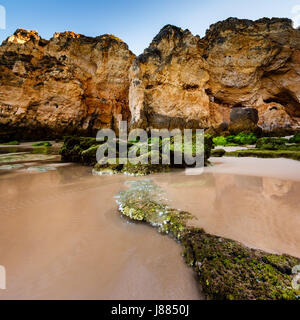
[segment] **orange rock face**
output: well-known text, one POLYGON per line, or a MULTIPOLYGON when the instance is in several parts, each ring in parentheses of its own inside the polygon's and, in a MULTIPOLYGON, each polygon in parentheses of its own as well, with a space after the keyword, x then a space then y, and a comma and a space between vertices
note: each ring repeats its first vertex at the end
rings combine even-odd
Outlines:
POLYGON ((300 126, 300 30, 294 29, 290 20, 276 18, 253 21, 231 18, 210 26, 204 38, 192 35, 190 31, 167 25, 162 29, 142 55, 135 57, 124 42, 111 35, 105 35, 94 38, 87 37, 71 32, 57 33, 49 41, 41 39, 35 31, 18 30, 0 46, 0 137, 28 138, 61 136, 67 134, 94 135, 99 128, 118 128, 119 120, 127 120, 133 127, 148 128, 208 128, 219 131, 227 125, 223 122, 229 122, 230 110, 234 107, 257 108, 259 117, 258 125, 265 131, 280 132, 299 130, 300 126))
POLYGON ((119 120, 130 120, 128 96, 129 87, 128 72, 134 56, 129 50, 127 45, 119 39, 109 34, 94 38, 86 37, 72 32, 56 33, 53 38, 48 41, 41 39, 35 31, 17 30, 15 34, 7 39, 0 48, 0 127, 1 135, 6 137, 11 135, 20 139, 38 137, 60 137, 65 134, 75 134, 94 135, 97 130, 104 127, 116 128, 119 120))
POLYGON ((169 25, 163 28, 143 54, 136 58, 131 69, 130 104, 133 125, 148 127, 218 127, 222 121, 228 121, 230 108, 235 107, 253 107, 259 110, 260 121, 259 125, 266 131, 295 130, 300 126, 300 30, 293 29, 291 20, 285 19, 262 19, 254 21, 231 18, 211 26, 203 40, 187 31, 169 25))
POLYGON ((130 75, 131 81, 129 98, 132 117, 132 125, 137 127, 162 128, 206 128, 222 122, 222 113, 218 106, 206 93, 209 79, 208 65, 206 61, 203 57, 205 50, 200 38, 191 34, 188 30, 183 30, 173 26, 168 25, 162 29, 158 35, 154 38, 149 48, 145 50, 143 54, 136 58, 131 69, 130 75))

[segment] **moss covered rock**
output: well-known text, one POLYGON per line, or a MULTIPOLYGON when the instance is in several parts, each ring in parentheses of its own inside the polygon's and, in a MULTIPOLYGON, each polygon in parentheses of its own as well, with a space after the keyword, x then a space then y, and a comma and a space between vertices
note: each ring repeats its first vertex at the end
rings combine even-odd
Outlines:
POLYGON ((196 146, 197 141, 193 138, 191 145, 183 145, 177 150, 173 138, 169 138, 168 144, 164 142, 168 139, 156 138, 150 138, 147 142, 132 141, 127 144, 127 149, 129 161, 119 161, 120 153, 119 155, 120 147, 124 142, 118 139, 115 140, 116 153, 112 156, 107 153, 107 145, 103 143, 99 144, 95 138, 75 137, 65 137, 63 146, 60 151, 62 157, 62 161, 75 162, 81 163, 87 165, 95 166, 94 173, 104 174, 104 173, 123 173, 131 175, 145 175, 153 173, 169 171, 171 167, 176 167, 174 160, 175 153, 179 152, 183 160, 182 168, 189 166, 183 161, 187 159, 183 154, 184 152, 193 157, 197 156, 204 160, 204 164, 208 163, 213 143, 211 136, 206 135, 203 139, 204 143, 200 143, 200 147, 196 146), (165 145, 170 145, 170 157, 167 156, 163 149, 165 145), (95 155, 103 153, 104 159, 98 159, 98 163, 95 155), (158 148, 154 147, 157 142, 158 148), (106 160, 110 160, 108 164, 106 160), (153 162, 154 159, 158 161, 153 162), (105 158, 113 157, 110 159, 105 158))
POLYGON ((260 149, 269 150, 276 150, 285 149, 286 147, 286 143, 289 141, 286 139, 282 138, 264 137, 259 139, 258 140, 256 144, 256 148, 260 149))
POLYGON ((247 157, 266 158, 286 158, 296 160, 300 160, 300 149, 299 151, 287 150, 270 150, 252 149, 249 149, 245 150, 239 150, 230 152, 226 152, 225 156, 232 157, 247 157))
POLYGON ((83 160, 82 155, 82 153, 90 148, 101 144, 97 144, 96 140, 95 138, 85 137, 81 137, 69 136, 64 138, 64 142, 63 146, 60 150, 61 158, 62 156, 62 161, 69 162, 73 162, 84 163, 84 161, 91 162, 92 164, 92 159, 91 161, 87 161, 87 157, 88 155, 86 153, 85 160, 83 160))
POLYGON ((213 149, 211 152, 211 156, 214 157, 223 157, 225 155, 226 151, 223 149, 213 149))
POLYGON ((20 145, 20 142, 15 140, 16 141, 5 142, 7 143, 1 143, 4 145, 20 145))
POLYGON ((213 141, 216 146, 231 146, 248 145, 255 144, 258 138, 257 137, 254 133, 241 132, 235 136, 233 135, 225 137, 224 136, 220 136, 213 138, 213 141))
POLYGON ((291 284, 292 278, 292 268, 299 264, 299 260, 293 257, 287 256, 272 255, 262 251, 250 249, 235 241, 207 234, 202 230, 190 228, 181 239, 184 250, 184 256, 188 265, 192 266, 197 273, 202 287, 208 298, 213 299, 244 300, 254 299, 273 300, 283 300, 296 299, 298 293, 293 289, 291 284))
POLYGON ((38 142, 40 143, 35 143, 31 146, 38 147, 50 147, 53 145, 49 142, 38 142))
POLYGON ((296 133, 293 137, 289 139, 289 143, 300 143, 300 133, 296 133))
POLYGON ((187 222, 194 217, 189 213, 171 208, 164 202, 162 190, 150 180, 128 181, 129 188, 121 192, 116 196, 120 211, 123 215, 132 220, 149 223, 163 233, 171 235, 181 242, 185 262, 194 269, 197 274, 203 291, 208 299, 217 299, 240 300, 246 299, 289 300, 299 299, 298 292, 292 288, 292 268, 300 263, 299 259, 285 255, 276 255, 248 248, 239 242, 208 234, 203 229, 189 227, 187 222))

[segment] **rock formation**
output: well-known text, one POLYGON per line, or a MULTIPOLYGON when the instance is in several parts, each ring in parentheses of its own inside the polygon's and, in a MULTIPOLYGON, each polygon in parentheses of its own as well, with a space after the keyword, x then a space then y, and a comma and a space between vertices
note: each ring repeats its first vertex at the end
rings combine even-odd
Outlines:
POLYGON ((249 108, 235 107, 237 108, 232 108, 230 114, 230 120, 229 131, 234 134, 238 134, 240 132, 249 132, 247 133, 255 132, 259 132, 259 129, 257 125, 259 120, 258 113, 257 109, 253 108, 249 108))
POLYGON ((265 131, 279 132, 294 131, 300 129, 300 30, 294 29, 291 20, 275 18, 253 21, 230 18, 210 26, 204 38, 192 35, 190 31, 167 25, 158 34, 143 54, 135 58, 126 44, 114 36, 108 35, 91 38, 69 32, 55 34, 49 41, 43 39, 34 31, 18 30, 0 46, 0 139, 62 136, 68 134, 94 135, 99 128, 108 127, 117 129, 119 119, 128 120, 133 127, 150 128, 204 128, 219 133, 228 129, 231 108, 257 108, 259 119, 258 125, 265 131))
POLYGON ((99 128, 106 127, 116 127, 119 120, 129 120, 128 93, 129 88, 128 71, 134 56, 129 50, 127 45, 119 39, 110 35, 105 35, 94 38, 86 37, 72 32, 56 33, 50 41, 43 40, 35 31, 28 31, 19 29, 3 43, 0 49, 0 129, 2 137, 14 136, 20 139, 24 138, 49 137, 60 137, 65 134, 73 134, 94 135, 99 128))
POLYGON ((184 30, 168 25, 162 29, 142 55, 136 58, 131 69, 130 104, 133 125, 147 127, 218 127, 224 121, 229 121, 230 107, 255 107, 259 112, 259 125, 266 131, 293 129, 299 127, 300 121, 300 30, 293 29, 291 20, 275 18, 271 19, 266 18, 254 21, 229 18, 210 27, 203 39, 192 35, 188 30, 184 30))
POLYGON ((167 24, 158 34, 144 53, 135 59, 130 74, 131 81, 129 97, 133 126, 142 127, 167 128, 171 129, 176 128, 208 128, 222 121, 222 108, 218 108, 218 105, 209 98, 205 91, 208 87, 208 82, 210 78, 208 70, 208 65, 203 56, 205 52, 205 48, 199 36, 194 36, 187 30, 183 30, 167 24))

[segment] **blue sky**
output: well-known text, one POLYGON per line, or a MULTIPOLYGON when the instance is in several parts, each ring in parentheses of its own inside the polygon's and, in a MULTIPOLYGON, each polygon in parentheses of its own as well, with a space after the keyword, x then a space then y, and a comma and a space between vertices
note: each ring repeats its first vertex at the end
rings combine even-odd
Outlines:
POLYGON ((37 30, 43 38, 49 39, 54 33, 69 30, 90 36, 95 36, 107 33, 113 34, 124 40, 135 54, 140 54, 149 44, 153 38, 165 24, 174 24, 184 29, 188 28, 192 33, 203 36, 209 25, 232 16, 242 18, 255 19, 263 17, 296 17, 300 12, 300 0, 113 0, 107 1, 97 0, 62 0, 58 1, 36 0, 0 0, 0 4, 6 8, 6 30, 0 30, 0 43, 4 40, 18 28, 37 30), (299 10, 292 14, 292 9, 295 5, 299 5, 299 10))

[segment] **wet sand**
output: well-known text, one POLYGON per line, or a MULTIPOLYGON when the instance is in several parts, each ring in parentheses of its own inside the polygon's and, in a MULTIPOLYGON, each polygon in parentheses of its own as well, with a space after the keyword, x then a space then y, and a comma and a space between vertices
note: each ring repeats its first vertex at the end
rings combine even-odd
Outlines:
POLYGON ((266 159, 246 157, 241 158, 235 157, 223 157, 221 158, 210 158, 210 160, 213 164, 213 166, 205 168, 205 172, 235 174, 242 175, 257 176, 275 178, 286 180, 300 181, 300 161, 288 159, 281 158, 277 159, 266 159))
POLYGON ((269 252, 290 254, 300 258, 300 205, 299 201, 300 189, 300 162, 286 159, 222 158, 211 158, 216 166, 205 168, 203 175, 186 175, 182 172, 156 176, 154 180, 165 190, 171 206, 187 211, 193 214, 198 220, 192 220, 191 224, 205 229, 207 232, 239 241, 250 247, 262 249, 269 252))
MULTIPOLYGON (((38 165, 39 162, 27 163, 25 168, 14 170, 0 170, 0 264, 7 268, 7 291, 0 290, 0 299, 202 299, 201 291, 197 284, 193 271, 185 265, 181 256, 181 248, 173 239, 162 235, 148 225, 130 223, 118 213, 114 197, 119 191, 125 188, 125 181, 132 178, 123 175, 109 176, 91 176, 91 168, 69 164, 42 162, 53 167, 57 170, 41 173, 26 170, 29 165, 38 165)), ((248 246, 276 253, 286 253, 300 257, 300 208, 299 204, 300 180, 300 162, 286 159, 211 158, 215 165, 205 169, 202 175, 187 175, 183 171, 147 176, 165 189, 170 206, 191 212, 197 218, 190 223, 196 226, 204 228, 207 232, 240 241, 248 246)))
POLYGON ((57 168, 57 170, 44 173, 30 173, 23 171, 0 172, 0 265, 5 266, 7 274, 7 290, 0 290, 0 299, 202 299, 193 271, 185 265, 181 255, 181 248, 174 240, 159 234, 151 227, 141 224, 133 224, 120 217, 114 197, 124 186, 124 182, 129 178, 125 176, 91 176, 91 168, 73 165, 57 168))

